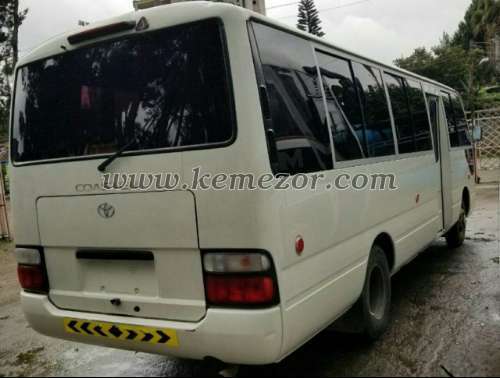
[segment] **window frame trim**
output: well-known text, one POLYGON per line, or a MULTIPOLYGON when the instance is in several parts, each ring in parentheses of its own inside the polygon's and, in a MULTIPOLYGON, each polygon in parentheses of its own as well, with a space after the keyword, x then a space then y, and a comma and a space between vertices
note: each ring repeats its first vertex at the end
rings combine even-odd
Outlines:
MULTIPOLYGON (((352 64, 355 63, 362 65, 367 65, 375 69, 379 70, 382 78, 382 83, 386 99, 387 109, 389 113, 394 145, 394 154, 372 157, 368 157, 361 159, 357 159, 342 161, 337 161, 335 154, 335 147, 332 139, 333 156, 334 160, 334 170, 338 168, 341 169, 360 165, 359 162, 365 162, 368 164, 374 164, 384 161, 397 160, 400 155, 398 145, 394 119, 392 111, 392 107, 388 96, 387 87, 385 83, 384 70, 381 68, 369 62, 365 63, 358 60, 354 60, 347 56, 343 56, 334 51, 335 52, 330 52, 320 47, 315 46, 313 42, 313 47, 319 76, 321 81, 321 69, 317 57, 317 53, 324 54, 339 59, 347 61, 352 77, 355 78, 355 74, 352 64)), ((358 102, 362 116, 363 128, 366 128, 364 112, 358 92, 358 88, 355 86, 358 102)), ((326 95, 324 92, 324 88, 322 86, 322 92, 324 96, 325 110, 327 114, 327 118, 331 129, 331 121, 329 116, 328 118, 328 108, 326 102, 326 95)))
MULTIPOLYGON (((354 78, 354 74, 351 60, 323 50, 316 47, 312 43, 314 58, 317 68, 318 79, 321 87, 321 91, 325 108, 325 115, 329 128, 331 142, 333 154, 334 169, 338 165, 346 161, 337 161, 336 157, 335 146, 332 132, 333 128, 332 120, 329 115, 327 99, 323 84, 323 77, 321 73, 321 68, 319 64, 318 53, 326 55, 341 60, 345 60, 348 65, 350 74, 352 78, 354 78)), ((366 140, 365 122, 362 108, 360 98, 358 93, 358 89, 354 85, 354 89, 356 93, 356 97, 361 115, 361 120, 363 124, 363 138, 366 140)), ((364 148, 367 147, 362 145, 362 153, 365 154, 364 148)), ((357 160, 365 160, 369 159, 368 157, 361 159, 354 159, 357 160)), ((335 93, 332 93, 333 96, 336 96, 335 93)), ((348 120, 349 126, 351 122, 348 120)), ((353 160, 345 160, 348 161, 355 161, 353 160)), ((345 112, 342 110, 343 114, 345 112)))
POLYGON ((386 72, 384 69, 380 69, 384 90, 386 97, 386 101, 388 106, 390 117, 394 143, 395 150, 395 154, 398 158, 401 154, 402 155, 399 150, 398 138, 396 129, 395 118, 393 112, 392 103, 390 99, 390 95, 387 83, 386 82, 386 75, 385 77, 386 72))
POLYGON ((471 145, 466 145, 452 146, 451 141, 448 123, 448 117, 446 113, 446 106, 444 102, 446 100, 442 97, 447 97, 450 102, 450 106, 452 107, 453 116, 455 119, 455 123, 457 123, 451 97, 452 94, 456 95, 461 105, 462 111, 465 113, 461 97, 457 93, 451 92, 446 91, 441 89, 439 98, 440 97, 442 98, 444 110, 444 114, 446 121, 446 131, 448 142, 448 151, 460 151, 465 150, 474 149, 474 143, 469 144, 471 145))
POLYGON ((320 91, 322 98, 325 115, 328 131, 330 141, 330 145, 332 154, 332 170, 334 170, 337 164, 336 158, 336 154, 332 130, 333 125, 328 112, 328 106, 325 89, 323 84, 321 72, 321 67, 319 66, 319 62, 317 54, 317 50, 312 42, 310 45, 312 53, 316 67, 316 71, 318 78, 318 82, 320 87, 320 91))
MULTIPOLYGON (((315 67, 316 74, 318 74, 319 67, 317 63, 317 58, 314 52, 314 46, 310 39, 308 39, 303 36, 291 32, 274 24, 266 22, 260 19, 251 17, 247 21, 247 28, 249 36, 252 56, 256 75, 256 86, 258 90, 262 85, 267 91, 267 86, 264 74, 261 55, 258 43, 253 26, 253 24, 259 24, 274 30, 290 35, 303 41, 312 48, 311 52, 315 67)), ((325 113, 327 132, 329 136, 330 144, 330 149, 332 156, 332 169, 317 170, 309 172, 303 172, 291 174, 280 172, 274 168, 267 136, 268 127, 270 124, 272 130, 274 130, 274 122, 272 118, 272 109, 270 112, 270 118, 266 119, 263 115, 262 100, 259 90, 259 104, 262 116, 268 154, 268 161, 270 164, 272 174, 276 177, 284 175, 293 177, 299 174, 314 174, 333 171, 335 168, 335 154, 331 132, 330 123, 327 114, 325 113)), ((320 85, 323 104, 326 105, 326 98, 323 92, 324 88, 320 85)), ((318 81, 321 76, 317 76, 318 81)))
MULTIPOLYGON (((470 144, 453 147, 451 147, 451 150, 472 149, 474 148, 474 143, 472 140, 472 136, 470 133, 470 131, 467 116, 464 105, 462 97, 457 93, 450 93, 450 99, 452 95, 457 97, 456 98, 460 105, 460 109, 464 117, 467 124, 467 131, 469 135, 471 142, 470 144)), ((453 99, 452 101, 452 104, 453 112, 456 120, 455 108, 453 105, 453 99)), ((451 145, 451 140, 450 143, 451 145)))
MULTIPOLYGON (((430 120, 430 114, 429 110, 426 96, 423 84, 424 82, 409 76, 405 76, 401 74, 397 73, 393 73, 388 71, 384 71, 384 84, 385 82, 385 76, 386 74, 391 76, 402 80, 403 88, 406 97, 406 101, 409 113, 412 131, 414 136, 416 135, 415 130, 414 120, 412 108, 410 101, 410 97, 408 91, 409 88, 411 88, 410 81, 418 84, 419 88, 413 88, 422 92, 422 97, 424 101, 427 117, 428 125, 430 136, 432 148, 430 150, 418 151, 406 153, 399 153, 399 140, 397 141, 398 149, 398 154, 403 156, 408 155, 412 155, 416 153, 434 151, 434 144, 432 126, 430 120)), ((386 84, 388 97, 391 107, 391 113, 392 111, 392 103, 390 100, 389 88, 386 84)), ((414 138, 414 145, 416 149, 416 141, 414 138)))
POLYGON ((439 163, 441 160, 441 149, 442 147, 440 143, 440 132, 439 111, 440 113, 439 106, 439 95, 431 93, 430 94, 422 84, 422 89, 424 93, 425 103, 427 111, 429 122, 431 129, 431 136, 433 147, 433 151, 435 151, 436 157, 436 163, 439 163), (434 127, 432 121, 430 110, 429 101, 431 98, 435 98, 437 105, 436 133, 434 133, 434 127))
MULTIPOLYGON (((389 114, 389 118, 391 123, 392 134, 394 143, 394 152, 393 154, 375 157, 376 158, 388 156, 399 156, 399 147, 397 142, 397 138, 394 117, 392 111, 392 106, 389 95, 386 85, 385 80, 384 70, 382 68, 369 63, 365 63, 355 60, 350 60, 350 65, 352 72, 353 78, 356 78, 355 71, 353 65, 355 63, 364 66, 368 66, 379 71, 381 82, 384 91, 387 108, 389 114)), ((363 119, 365 132, 366 134, 366 127, 365 110, 363 106, 359 92, 359 89, 355 86, 357 92, 359 97, 360 97, 359 101, 363 119)))
MULTIPOLYGON (((385 162, 416 158, 431 155, 435 161, 434 142, 431 131, 431 138, 433 145, 433 149, 424 151, 419 151, 407 153, 400 153, 398 143, 395 121, 387 84, 385 78, 385 74, 395 75, 405 79, 411 79, 419 83, 422 88, 422 92, 424 92, 424 84, 429 85, 437 91, 444 91, 445 86, 431 80, 412 75, 383 64, 355 54, 316 39, 291 30, 287 28, 257 17, 251 17, 247 20, 247 24, 257 23, 288 34, 296 37, 310 43, 314 53, 314 60, 317 62, 316 52, 320 52, 330 55, 336 56, 350 62, 355 62, 369 65, 380 70, 390 117, 394 143, 394 154, 378 157, 372 157, 341 162, 337 162, 335 156, 335 147, 332 140, 332 156, 334 165, 332 170, 326 170, 303 174, 314 174, 320 172, 332 172, 336 170, 349 168, 359 166, 366 166, 385 162)), ((327 120, 331 134, 331 121, 327 115, 327 120)), ((322 87, 323 103, 327 98, 322 87)), ((427 116, 429 117, 429 111, 426 103, 427 116)), ((317 64, 318 74, 320 73, 320 66, 317 64)), ((462 146, 455 149, 467 149, 462 146)), ((256 83, 258 88, 259 82, 256 83)))
POLYGON ((408 113, 410 125, 413 133, 413 145, 416 150, 415 137, 415 132, 413 122, 413 117, 409 100, 408 92, 407 87, 407 79, 400 74, 390 73, 392 72, 383 71, 384 81, 384 85, 386 85, 387 91, 388 101, 391 106, 391 112, 393 117, 394 123, 394 127, 396 143, 398 147, 398 155, 409 155, 417 153, 423 151, 416 151, 410 152, 400 153, 399 148, 399 134, 394 115, 394 110, 392 106, 392 102, 390 93, 389 88, 386 81, 386 75, 391 76, 399 82, 400 81, 402 91, 404 92, 405 97, 406 109, 408 113))
MULTIPOLYGON (((273 176, 279 175, 275 168, 279 161, 273 161, 272 156, 272 150, 271 148, 268 134, 271 129, 274 134, 274 123, 272 119, 272 110, 270 106, 269 93, 265 80, 260 51, 254 31, 252 18, 246 21, 246 28, 248 35, 250 46, 250 51, 256 79, 256 87, 259 99, 260 112, 263 121, 264 135, 265 139, 269 165, 273 176), (260 88, 265 88, 267 96, 268 105, 268 117, 265 117, 262 96, 260 88)), ((277 143, 275 140, 273 143, 277 143)))
POLYGON ((161 32, 171 28, 191 25, 212 20, 217 22, 219 38, 221 43, 226 74, 226 90, 228 94, 231 132, 231 137, 226 141, 214 143, 192 145, 188 146, 158 148, 124 152, 119 158, 123 158, 136 156, 157 155, 180 152, 206 150, 219 149, 228 147, 234 144, 238 137, 238 130, 234 83, 227 35, 224 20, 220 17, 209 17, 174 25, 167 26, 149 31, 143 32, 138 32, 110 38, 87 44, 81 48, 64 51, 60 53, 31 61, 17 67, 15 72, 14 89, 11 104, 11 113, 9 119, 10 123, 9 132, 9 159, 13 167, 19 167, 73 162, 104 159, 113 155, 114 153, 108 153, 71 157, 54 158, 20 162, 13 159, 13 149, 11 148, 13 139, 15 100, 15 90, 17 85, 19 73, 21 69, 35 63, 40 62, 75 51, 91 48, 104 44, 117 42, 122 40, 139 38, 144 35, 161 32))
MULTIPOLYGON (((432 126, 432 122, 431 122, 429 105, 427 99, 427 93, 424 87, 422 82, 413 79, 409 79, 408 82, 408 86, 411 88, 410 82, 412 81, 418 84, 419 88, 417 88, 421 91, 423 98, 426 110, 428 126, 431 139, 432 149, 432 151, 435 151, 435 147, 434 134, 432 126)), ((410 104, 410 111, 411 109, 411 102, 410 104)))

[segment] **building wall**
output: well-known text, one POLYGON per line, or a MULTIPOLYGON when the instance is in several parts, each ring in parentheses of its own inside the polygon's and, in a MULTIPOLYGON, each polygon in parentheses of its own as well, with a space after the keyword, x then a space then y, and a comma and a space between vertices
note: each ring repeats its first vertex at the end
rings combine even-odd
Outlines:
POLYGON ((135 9, 142 9, 160 5, 170 4, 174 1, 172 0, 134 0, 133 3, 135 9))
MULTIPOLYGON (((265 14, 265 0, 213 0, 216 1, 230 3, 236 5, 255 11, 262 14, 265 14)), ((135 9, 143 9, 153 7, 155 6, 168 4, 185 1, 193 1, 191 0, 133 0, 133 4, 135 9)))

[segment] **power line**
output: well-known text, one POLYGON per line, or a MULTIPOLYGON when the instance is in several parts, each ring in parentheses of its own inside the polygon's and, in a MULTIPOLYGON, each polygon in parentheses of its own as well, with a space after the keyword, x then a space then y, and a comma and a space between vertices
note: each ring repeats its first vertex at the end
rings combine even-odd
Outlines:
POLYGON ((299 3, 298 1, 293 1, 295 2, 291 2, 283 4, 276 5, 274 6, 266 7, 266 10, 274 9, 284 7, 300 4, 299 3))
MULTIPOLYGON (((343 8, 345 8, 357 5, 368 2, 372 1, 370 0, 358 0, 360 1, 355 1, 350 3, 337 6, 333 7, 321 8, 318 9, 318 12, 326 12, 343 8)), ((289 6, 299 4, 299 2, 294 2, 296 3, 289 3, 277 6, 267 8, 268 10, 271 9, 276 9, 274 8, 289 6)), ((275 17, 273 18, 280 19, 288 18, 292 17, 296 17, 295 13, 294 15, 283 16, 279 17, 275 17)))
POLYGON ((334 7, 319 9, 319 12, 324 12, 333 10, 338 9, 345 8, 357 5, 368 2, 372 1, 370 0, 359 0, 361 1, 357 1, 342 5, 334 7))

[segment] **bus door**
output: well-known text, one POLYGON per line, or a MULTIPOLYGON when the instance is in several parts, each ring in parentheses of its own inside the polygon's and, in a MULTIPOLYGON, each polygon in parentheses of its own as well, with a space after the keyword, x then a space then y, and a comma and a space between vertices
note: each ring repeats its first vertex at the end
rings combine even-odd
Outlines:
POLYGON ((442 138, 440 134, 440 129, 447 129, 444 127, 440 127, 441 121, 441 116, 440 107, 439 96, 428 93, 426 95, 427 99, 434 145, 435 158, 439 168, 439 188, 440 192, 439 197, 439 206, 441 209, 442 219, 440 228, 445 229, 446 208, 445 203, 445 193, 444 189, 446 186, 443 181, 446 169, 442 155, 442 138))
POLYGON ((449 151, 448 130, 446 115, 444 108, 444 103, 441 96, 433 95, 427 95, 434 141, 434 146, 437 160, 439 161, 441 182, 441 198, 443 225, 443 230, 447 230, 453 225, 452 212, 452 188, 451 165, 451 160, 449 151))

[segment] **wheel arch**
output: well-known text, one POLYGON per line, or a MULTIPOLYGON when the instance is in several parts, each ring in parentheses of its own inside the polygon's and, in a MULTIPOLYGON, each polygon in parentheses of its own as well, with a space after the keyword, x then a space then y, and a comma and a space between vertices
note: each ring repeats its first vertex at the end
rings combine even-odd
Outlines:
POLYGON ((395 250, 394 243, 390 235, 386 232, 382 232, 374 239, 373 245, 377 245, 382 248, 386 256, 389 266, 390 272, 392 273, 394 269, 395 263, 395 250))
POLYGON ((462 194, 462 202, 464 206, 465 211, 467 216, 470 214, 471 206, 471 201, 470 192, 468 188, 469 187, 464 187, 462 194))

